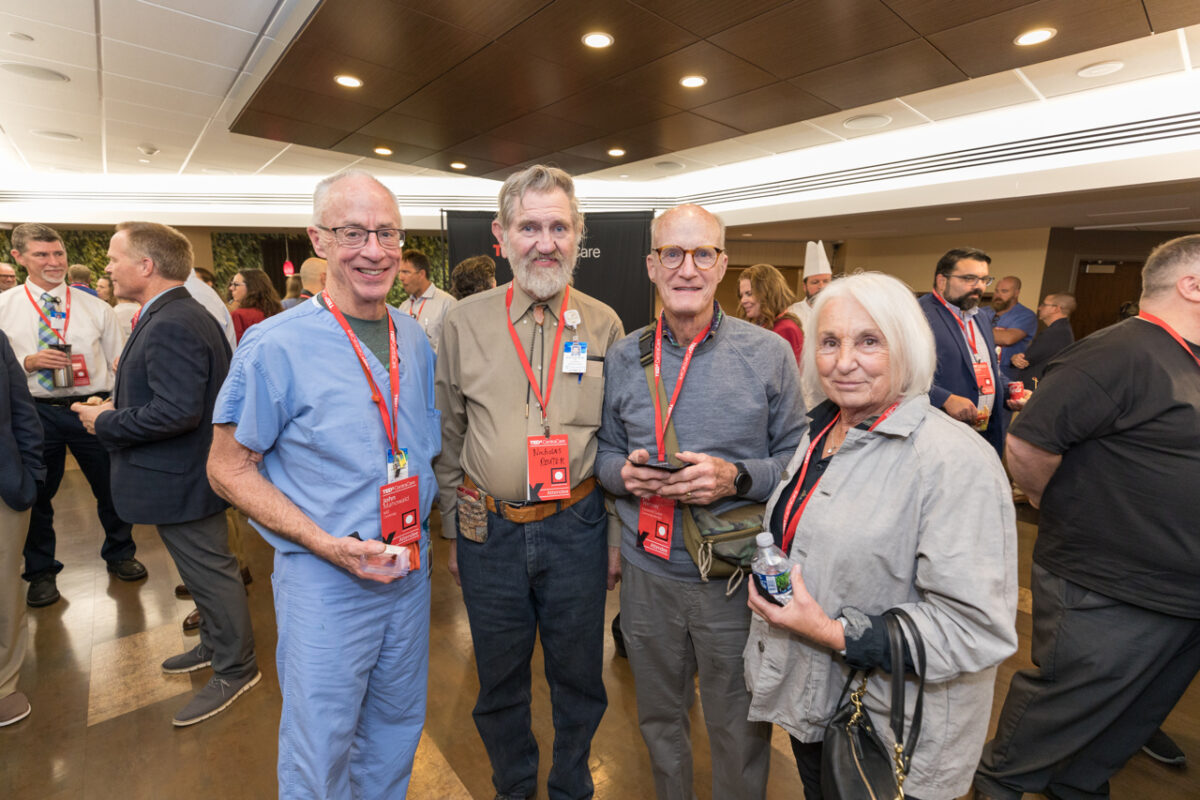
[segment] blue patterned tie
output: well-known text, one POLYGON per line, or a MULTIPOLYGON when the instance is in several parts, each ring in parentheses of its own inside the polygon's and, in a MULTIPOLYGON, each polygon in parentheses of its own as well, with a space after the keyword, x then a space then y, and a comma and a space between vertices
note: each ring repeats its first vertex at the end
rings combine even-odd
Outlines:
MULTIPOLYGON (((42 346, 38 349, 44 349, 59 343, 58 335, 51 327, 47 325, 46 320, 39 317, 38 324, 38 342, 42 346)), ((47 319, 52 319, 52 315, 57 312, 57 298, 45 291, 41 296, 43 311, 47 319)), ((40 386, 48 390, 54 390, 53 370, 47 369, 37 370, 36 378, 40 386)))

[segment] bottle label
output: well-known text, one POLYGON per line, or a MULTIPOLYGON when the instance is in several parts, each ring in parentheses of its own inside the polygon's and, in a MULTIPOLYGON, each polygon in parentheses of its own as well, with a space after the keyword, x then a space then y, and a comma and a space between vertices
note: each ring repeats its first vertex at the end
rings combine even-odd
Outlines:
POLYGON ((771 575, 760 573, 756 573, 761 588, 767 593, 774 596, 781 596, 790 594, 791 590, 790 581, 790 571, 785 571, 771 575))

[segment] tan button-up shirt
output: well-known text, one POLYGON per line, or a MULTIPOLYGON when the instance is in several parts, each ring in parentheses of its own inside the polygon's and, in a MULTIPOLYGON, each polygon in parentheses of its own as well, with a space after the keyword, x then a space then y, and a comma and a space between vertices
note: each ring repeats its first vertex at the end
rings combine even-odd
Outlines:
MULTIPOLYGON (((448 311, 444 321, 436 371, 436 403, 442 415, 442 453, 435 464, 445 536, 455 537, 456 490, 467 473, 486 493, 513 503, 527 500, 527 438, 544 435, 541 411, 513 343, 505 318, 505 298, 508 285, 467 297, 448 311)), ((570 478, 573 487, 592 475, 604 394, 603 358, 613 344, 624 336, 622 323, 610 307, 572 288, 567 307, 577 311, 581 320, 575 330, 564 326, 562 342, 587 342, 587 373, 563 373, 562 343, 555 358, 554 342, 563 296, 562 292, 547 300, 543 325, 534 323, 534 299, 515 286, 510 315, 519 340, 543 392, 552 360, 555 372, 546 419, 550 434, 568 436, 570 478)))

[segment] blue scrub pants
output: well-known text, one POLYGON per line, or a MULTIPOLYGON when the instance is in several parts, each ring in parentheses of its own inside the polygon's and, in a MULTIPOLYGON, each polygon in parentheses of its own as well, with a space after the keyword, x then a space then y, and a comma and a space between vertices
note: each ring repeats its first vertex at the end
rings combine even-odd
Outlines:
POLYGON ((429 644, 430 584, 428 533, 422 543, 422 569, 387 585, 361 580, 311 553, 276 553, 273 580, 278 629, 277 667, 282 696, 278 762, 279 798, 351 798, 365 800, 405 798, 425 715, 429 644))

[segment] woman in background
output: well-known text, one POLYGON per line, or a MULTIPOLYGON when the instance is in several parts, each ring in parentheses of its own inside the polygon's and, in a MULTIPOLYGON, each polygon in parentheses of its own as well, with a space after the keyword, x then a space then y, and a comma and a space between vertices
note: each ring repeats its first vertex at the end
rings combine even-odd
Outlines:
POLYGON ((237 272, 229 284, 230 298, 236 306, 231 312, 234 325, 236 338, 239 343, 245 331, 251 326, 283 311, 279 296, 266 273, 260 269, 248 269, 237 272))
POLYGON ((118 320, 118 327, 122 334, 123 338, 127 338, 132 331, 132 319, 141 306, 135 302, 123 299, 119 299, 113 294, 111 278, 104 276, 97 279, 96 286, 97 296, 112 306, 118 320))
POLYGON ((285 290, 285 295, 281 301, 282 308, 286 310, 301 302, 300 294, 303 288, 303 283, 300 275, 291 275, 287 280, 285 290))
POLYGON ((739 279, 740 317, 778 334, 787 340, 793 350, 798 366, 800 363, 804 336, 799 319, 787 309, 795 302, 795 296, 781 273, 770 264, 757 264, 744 270, 739 279))

